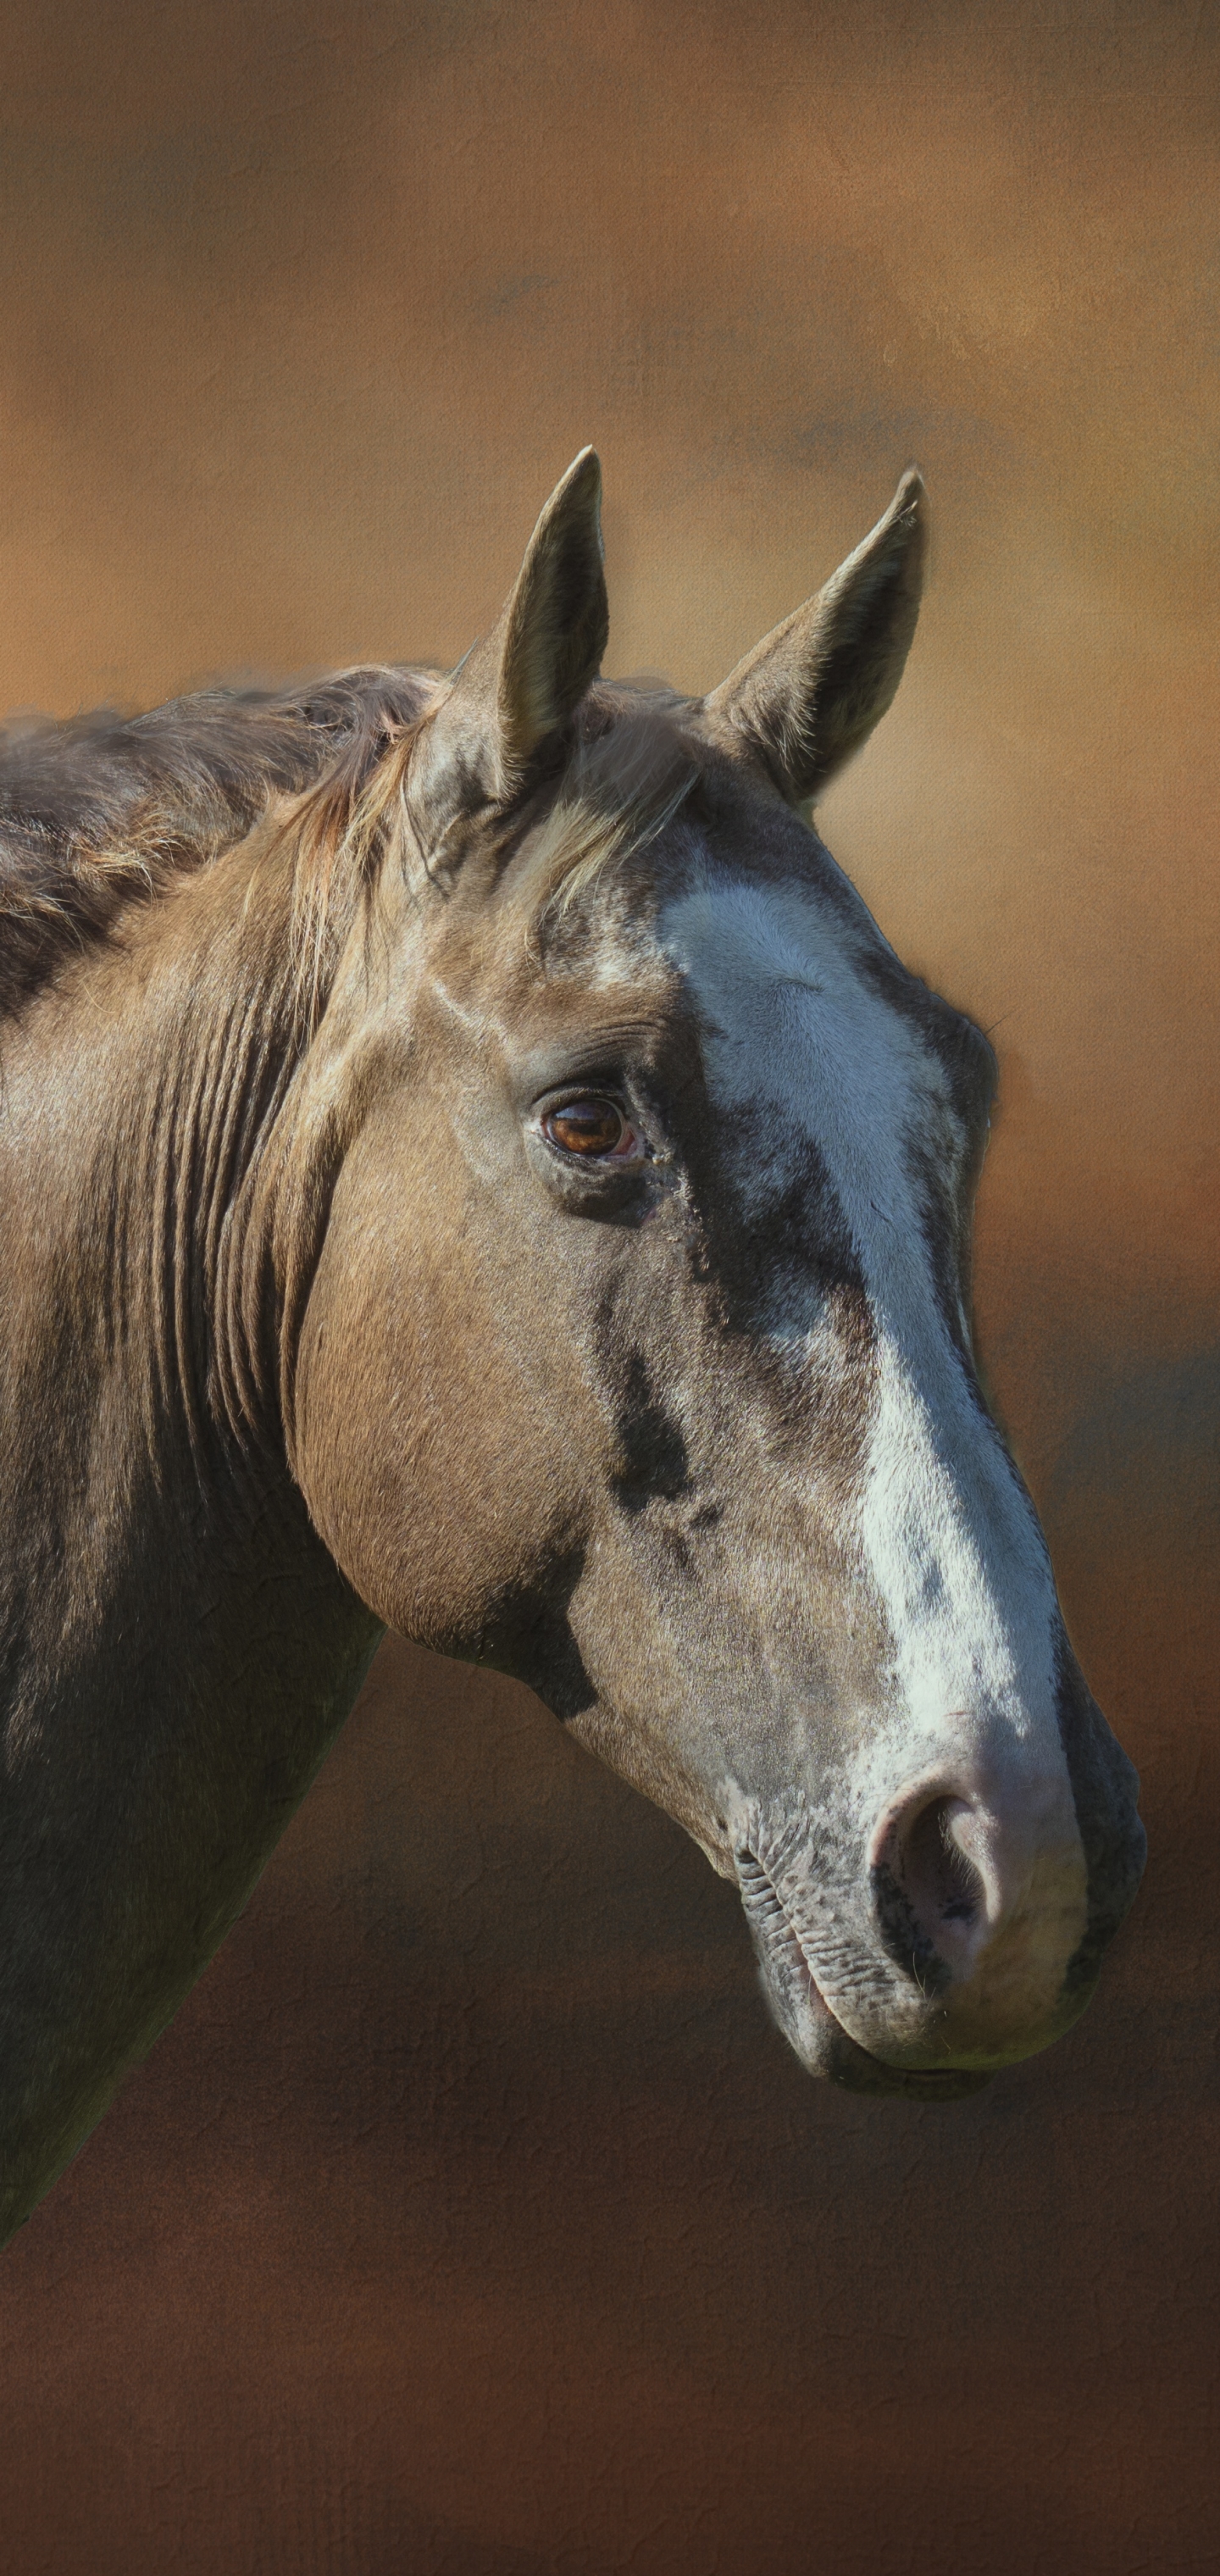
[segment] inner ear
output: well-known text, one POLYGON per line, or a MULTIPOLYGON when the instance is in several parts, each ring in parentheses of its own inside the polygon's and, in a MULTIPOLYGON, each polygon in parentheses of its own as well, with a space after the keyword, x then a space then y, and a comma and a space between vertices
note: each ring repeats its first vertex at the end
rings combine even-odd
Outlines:
POLYGON ((758 760, 791 803, 815 799, 838 769, 862 746, 896 694, 917 621, 926 548, 926 497, 920 476, 912 469, 902 479, 888 511, 822 590, 761 641, 706 700, 702 720, 713 738, 758 760))
POLYGON ((492 633, 470 652, 420 737, 411 767, 408 801, 425 847, 435 846, 461 816, 488 804, 509 804, 524 792, 599 673, 609 629, 600 522, 601 474, 597 454, 586 447, 559 482, 537 521, 512 593, 492 633))

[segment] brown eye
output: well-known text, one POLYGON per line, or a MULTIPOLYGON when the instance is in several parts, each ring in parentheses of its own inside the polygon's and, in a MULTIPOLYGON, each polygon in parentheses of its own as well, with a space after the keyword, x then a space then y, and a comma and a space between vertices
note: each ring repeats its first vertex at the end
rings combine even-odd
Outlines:
POLYGON ((542 1119, 542 1130, 548 1141, 562 1151, 588 1158, 631 1159, 640 1149, 638 1136, 618 1106, 609 1098, 592 1095, 571 1100, 542 1119))

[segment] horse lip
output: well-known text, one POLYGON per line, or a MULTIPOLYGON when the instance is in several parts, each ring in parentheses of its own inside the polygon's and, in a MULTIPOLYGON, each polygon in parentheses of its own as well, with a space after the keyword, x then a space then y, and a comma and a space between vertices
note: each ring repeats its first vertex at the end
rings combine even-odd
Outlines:
POLYGON ((843 2089, 885 2096, 939 2102, 957 2101, 978 2093, 993 2081, 993 2071, 947 2066, 933 2069, 896 2066, 871 2054, 849 2035, 828 2003, 811 1969, 808 1978, 819 2008, 833 2028, 834 2042, 824 2071, 826 2079, 843 2089))
POLYGON ((993 2080, 992 2071, 952 2067, 930 2068, 901 2067, 874 2056, 848 2033, 827 2000, 793 1926, 792 1936, 803 1963, 816 2008, 830 2025, 834 2034, 830 2055, 824 2070, 826 2079, 843 2089, 888 2096, 950 2102, 981 2091, 993 2080))
POLYGON ((757 1853, 743 1845, 734 1854, 739 1887, 750 1928, 762 1958, 765 1982, 780 2029, 808 2069, 843 2089, 885 2097, 947 2102, 977 2094, 993 2080, 993 2070, 903 2067, 878 2058, 851 2037, 829 2003, 812 1966, 804 1944, 770 1872, 757 1853), (799 1963, 816 2014, 827 2029, 828 2045, 815 2062, 806 2055, 779 2009, 779 1999, 765 1973, 772 1957, 776 1914, 791 1958, 799 1963), (742 1868, 763 1881, 774 1911, 770 1919, 746 1901, 742 1868))

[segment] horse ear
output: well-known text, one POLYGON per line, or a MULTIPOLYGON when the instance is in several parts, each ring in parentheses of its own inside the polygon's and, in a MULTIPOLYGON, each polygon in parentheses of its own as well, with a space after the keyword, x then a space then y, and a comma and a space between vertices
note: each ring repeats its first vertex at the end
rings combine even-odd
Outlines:
POLYGON ((761 761, 782 793, 794 804, 813 798, 864 742, 896 694, 916 624, 926 545, 926 495, 918 472, 906 472, 886 513, 815 598, 806 602, 752 650, 704 703, 707 730, 736 750, 746 749, 761 761))
POLYGON ((598 673, 609 630, 600 523, 601 472, 594 449, 582 450, 547 501, 530 539, 516 585, 494 629, 466 658, 420 738, 411 769, 409 801, 432 841, 461 815, 487 802, 508 803, 528 785, 537 757, 565 726, 598 673))
POLYGON ((516 585, 492 640, 497 649, 497 753, 509 790, 525 774, 540 743, 568 720, 599 671, 609 625, 600 524, 601 472, 596 451, 586 447, 574 461, 548 501, 533 532, 516 585))

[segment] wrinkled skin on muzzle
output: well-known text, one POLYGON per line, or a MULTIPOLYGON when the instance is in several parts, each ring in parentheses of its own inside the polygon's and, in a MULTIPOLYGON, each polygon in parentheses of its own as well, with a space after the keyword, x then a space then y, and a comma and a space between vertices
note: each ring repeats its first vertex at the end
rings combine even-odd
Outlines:
POLYGON ((608 688, 595 677, 605 635, 595 461, 584 457, 547 507, 505 616, 422 726, 404 777, 402 868, 382 875, 377 943, 353 942, 313 1071, 320 1107, 349 1103, 345 1161, 293 1357, 292 1459, 318 1528, 362 1598, 406 1634, 521 1675, 583 1742, 678 1819, 740 1891, 773 2015, 810 2071, 865 2090, 952 2098, 1057 2037, 1081 2010, 1143 1867, 1134 1774, 1086 1689, 1065 1633, 1037 1517, 980 1391, 971 1337, 968 1244, 996 1065, 980 1031, 906 972, 800 812, 889 705, 913 630, 921 555, 921 487, 908 477, 878 528, 823 591, 698 705, 608 688), (366 1422, 386 1426, 370 1460, 366 1422))

